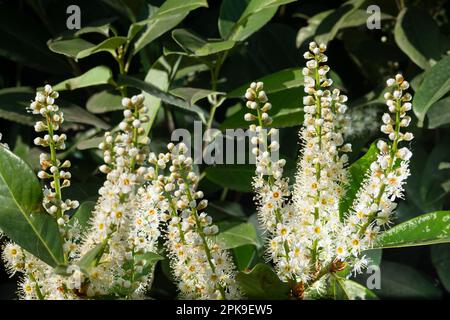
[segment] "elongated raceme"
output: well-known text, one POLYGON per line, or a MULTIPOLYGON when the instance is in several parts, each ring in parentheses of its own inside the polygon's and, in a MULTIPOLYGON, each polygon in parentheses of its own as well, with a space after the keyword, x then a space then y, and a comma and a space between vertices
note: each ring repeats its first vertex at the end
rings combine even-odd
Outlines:
POLYGON ((235 280, 235 268, 227 251, 222 248, 222 244, 216 241, 215 236, 218 232, 218 227, 212 223, 212 219, 204 210, 207 206, 207 200, 203 199, 203 192, 195 190, 199 180, 192 167, 193 159, 186 155, 187 149, 183 143, 178 145, 168 144, 169 153, 161 158, 170 160, 169 175, 159 177, 161 197, 167 199, 167 225, 166 244, 171 262, 172 269, 182 298, 193 299, 236 299, 241 296, 235 280))
POLYGON ((346 102, 348 98, 332 87, 332 80, 326 77, 330 69, 327 65, 326 46, 312 42, 304 56, 308 60, 303 70, 305 96, 303 100, 305 116, 300 138, 303 149, 301 153, 293 191, 289 193, 288 180, 282 177, 284 160, 275 161, 271 160, 271 151, 280 145, 264 141, 277 130, 272 128, 268 133, 264 130, 271 122, 268 99, 263 90, 263 83, 252 83, 246 92, 247 106, 251 111, 244 116, 247 121, 257 121, 249 129, 256 134, 252 141, 257 147, 253 150, 256 157, 256 174, 253 184, 260 222, 268 235, 268 255, 273 262, 280 278, 290 283, 293 295, 302 298, 316 290, 321 291, 326 285, 326 275, 349 267, 351 271, 360 272, 369 262, 363 254, 363 250, 371 248, 378 234, 389 225, 396 205, 395 200, 402 197, 404 183, 409 174, 408 163, 412 153, 406 148, 399 148, 399 142, 412 140, 412 133, 402 132, 412 119, 405 113, 411 109, 411 95, 404 92, 410 87, 400 74, 388 81, 388 87, 393 88, 385 97, 390 113, 383 114, 381 131, 388 135, 389 141, 378 140, 377 147, 379 151, 377 160, 372 163, 350 211, 342 217, 339 208, 340 201, 345 197, 348 183, 347 153, 351 151, 351 145, 344 142, 344 137, 350 135, 346 102))

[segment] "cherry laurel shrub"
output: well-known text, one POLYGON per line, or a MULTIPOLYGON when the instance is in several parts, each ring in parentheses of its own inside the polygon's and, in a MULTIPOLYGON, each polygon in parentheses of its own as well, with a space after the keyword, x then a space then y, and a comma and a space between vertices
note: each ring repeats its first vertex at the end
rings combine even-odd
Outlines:
MULTIPOLYGON (((94 208, 79 206, 77 200, 63 199, 63 189, 70 187, 70 162, 57 157, 57 152, 65 149, 66 134, 58 134, 65 117, 57 105, 58 93, 47 84, 43 91, 38 92, 29 109, 42 120, 36 122, 35 131, 41 134, 34 142, 48 151, 41 153, 38 177, 46 182, 43 190, 27 165, 2 144, 0 150, 1 172, 0 191, 5 195, 1 210, 12 222, 1 224, 2 232, 11 240, 2 248, 2 258, 11 275, 20 274, 19 296, 23 299, 78 299, 113 298, 131 299, 144 298, 147 290, 152 285, 154 268, 157 260, 168 259, 181 298, 196 299, 231 299, 252 298, 248 277, 252 273, 238 272, 231 256, 216 236, 220 231, 205 210, 208 203, 198 186, 199 178, 185 144, 168 144, 166 153, 156 154, 150 151, 149 142, 142 125, 149 121, 143 95, 122 99, 124 118, 116 131, 108 132, 99 146, 103 153, 104 163, 99 169, 107 175, 94 208), (78 209, 74 214, 69 214, 70 209, 78 209)), ((332 87, 332 80, 326 77, 330 69, 326 64, 326 45, 311 43, 304 56, 307 62, 303 71, 306 96, 304 100, 304 122, 300 134, 300 142, 303 147, 293 188, 283 176, 284 159, 273 161, 270 154, 280 147, 277 141, 266 143, 276 130, 270 127, 270 105, 261 82, 252 83, 245 94, 250 111, 245 116, 254 135, 251 140, 257 161, 253 185, 260 224, 266 233, 267 261, 273 265, 280 282, 288 288, 286 298, 306 299, 325 296, 331 279, 348 277, 363 270, 369 262, 363 252, 371 248, 391 222, 397 199, 402 197, 404 184, 410 173, 408 167, 411 151, 400 144, 413 140, 413 135, 407 129, 411 119, 406 113, 411 110, 411 95, 407 91, 409 85, 400 74, 387 81, 388 90, 385 96, 388 111, 382 115, 381 131, 387 135, 386 139, 374 143, 368 168, 360 174, 360 182, 355 189, 347 155, 352 146, 343 141, 350 128, 346 105, 347 97, 332 87)))

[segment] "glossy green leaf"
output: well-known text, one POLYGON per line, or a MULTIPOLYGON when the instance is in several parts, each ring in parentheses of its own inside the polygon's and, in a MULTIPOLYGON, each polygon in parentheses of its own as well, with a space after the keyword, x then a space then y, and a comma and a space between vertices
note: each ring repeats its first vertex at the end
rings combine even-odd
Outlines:
POLYGON ((34 173, 23 160, 4 147, 0 146, 0 228, 10 239, 35 256, 51 266, 56 266, 64 263, 64 257, 61 237, 55 220, 46 213, 44 211, 41 204, 42 198, 42 194, 41 187, 37 178, 34 173))
POLYGON ((250 268, 252 263, 257 255, 257 251, 254 245, 245 245, 233 249, 232 251, 235 264, 236 264, 237 270, 242 271, 246 271, 250 268))
POLYGON ((381 234, 377 239, 373 248, 393 248, 426 245, 444 243, 450 242, 450 211, 438 211, 431 213, 425 214, 407 221, 395 226, 381 234))
POLYGON ((376 295, 372 291, 358 283, 349 279, 345 279, 335 275, 331 275, 331 290, 333 293, 333 298, 336 300, 374 300, 378 299, 376 295))
POLYGON ((271 267, 265 264, 258 264, 249 272, 239 272, 236 278, 237 282, 247 298, 252 299, 273 299, 271 300, 287 299, 290 291, 288 284, 281 281, 271 267))
POLYGON ((237 41, 243 41, 270 21, 275 14, 279 6, 295 1, 293 0, 248 0, 244 1, 240 0, 224 0, 221 6, 218 24, 220 34, 222 38, 237 41))
POLYGON ((233 48, 235 44, 235 42, 231 40, 217 41, 219 40, 211 41, 207 41, 195 34, 185 29, 177 29, 172 32, 172 37, 180 46, 187 54, 196 57, 201 57, 210 55, 229 50, 233 48))
POLYGON ((64 113, 65 118, 68 122, 88 124, 102 129, 107 129, 111 126, 105 122, 101 119, 82 108, 68 101, 60 100, 59 102, 62 106, 61 108, 64 113))
MULTIPOLYGON (((147 73, 144 82, 151 84, 162 92, 167 92, 169 88, 169 71, 164 67, 167 61, 165 57, 160 57, 152 66, 147 73)), ((147 115, 150 120, 148 123, 143 124, 143 129, 144 127, 147 137, 155 120, 158 112, 162 104, 163 99, 141 88, 142 92, 145 97, 145 103, 148 107, 148 111, 147 115)))
MULTIPOLYGON (((270 114, 273 121, 269 127, 280 128, 298 126, 302 125, 304 116, 302 100, 305 93, 302 88, 293 88, 279 91, 269 94, 269 99, 273 109, 270 110, 270 114)), ((249 110, 241 103, 238 111, 228 116, 220 126, 221 129, 236 128, 248 128, 249 122, 244 120, 244 116, 249 110)))
MULTIPOLYGON (((0 90, 0 117, 8 120, 31 126, 35 124, 37 118, 27 112, 26 108, 29 107, 30 103, 34 98, 35 94, 34 90, 28 87, 17 87, 15 88, 6 88, 0 90)), ((70 102, 60 99, 58 102, 65 116, 66 122, 87 124, 99 127, 105 129, 109 127, 109 125, 99 118, 80 107, 70 102)))
POLYGON ((261 245, 257 237, 256 231, 253 225, 249 223, 242 223, 225 230, 221 232, 217 235, 217 239, 219 243, 223 243, 225 249, 229 249, 236 248, 242 246, 251 244, 259 248, 261 245))
MULTIPOLYGON (((264 82, 264 91, 268 94, 292 88, 297 88, 303 85, 303 76, 300 68, 292 68, 288 69, 282 70, 255 80, 264 82)), ((230 98, 234 98, 243 97, 247 88, 249 87, 250 83, 247 83, 242 85, 237 88, 230 91, 227 95, 230 98)))
POLYGON ((218 92, 210 90, 198 88, 185 87, 182 87, 171 90, 170 93, 172 94, 183 99, 184 100, 189 103, 190 107, 196 104, 196 102, 208 97, 210 95, 224 95, 226 94, 222 92, 218 92))
POLYGON ((431 105, 431 106, 427 113, 428 123, 428 128, 433 129, 440 127, 445 126, 450 124, 450 97, 446 97, 431 105))
POLYGON ((363 182, 369 169, 371 164, 377 159, 378 154, 378 150, 375 143, 373 143, 368 150, 365 155, 349 166, 348 170, 349 174, 349 183, 345 186, 346 192, 344 196, 340 201, 339 205, 339 209, 341 220, 344 219, 346 213, 348 213, 352 206, 357 194, 360 189, 363 182))
POLYGON ((155 85, 145 81, 129 76, 120 75, 119 78, 119 84, 134 87, 143 91, 165 102, 170 105, 177 107, 186 111, 196 113, 203 122, 206 122, 205 117, 205 113, 202 109, 197 106, 190 107, 188 103, 183 100, 160 89, 155 85))
POLYGON ((79 52, 85 50, 89 50, 96 46, 90 42, 80 38, 72 38, 74 39, 60 40, 49 42, 48 46, 50 50, 56 53, 62 54, 71 58, 76 59, 79 52))
POLYGON ((79 37, 78 36, 91 33, 97 33, 105 36, 108 37, 111 29, 111 23, 107 22, 109 23, 99 23, 87 26, 86 26, 75 32, 75 36, 79 37))
POLYGON ((81 59, 89 56, 96 53, 103 52, 109 52, 114 56, 118 55, 116 53, 116 49, 123 45, 127 42, 127 38, 126 37, 122 37, 116 36, 117 37, 112 37, 107 39, 95 46, 82 50, 76 54, 76 59, 81 59))
POLYGON ((134 47, 134 53, 136 53, 163 34, 177 25, 189 14, 189 12, 198 8, 208 6, 206 0, 194 0, 190 1, 176 0, 166 0, 161 6, 158 11, 149 18, 149 19, 141 21, 131 25, 128 35, 128 37, 131 41, 138 33, 142 31, 137 37, 134 47))
POLYGON ((27 113, 26 108, 29 107, 31 99, 33 99, 33 92, 31 88, 27 87, 16 87, 12 88, 8 88, 0 89, 0 118, 26 125, 34 125, 35 121, 31 114, 27 113))
POLYGON ((86 104, 86 109, 90 112, 95 114, 99 114, 123 109, 121 102, 121 96, 105 90, 91 96, 86 104))
POLYGON ((421 9, 412 7, 413 8, 404 8, 397 17, 397 21, 394 32, 396 42, 402 51, 416 64, 423 69, 428 69, 445 54, 449 47, 449 43, 440 33, 438 25, 426 11, 421 9))
POLYGON ((427 112, 430 107, 450 91, 450 55, 441 60, 428 71, 426 73, 424 78, 413 99, 413 110, 419 120, 419 127, 423 124, 424 119, 427 112))
POLYGON ((98 66, 93 68, 81 75, 77 77, 71 78, 63 81, 54 86, 53 85, 53 89, 59 91, 70 90, 74 90, 87 87, 92 86, 100 85, 109 83, 112 77, 112 72, 108 67, 104 66, 98 66))
POLYGON ((326 43, 334 39, 337 34, 341 28, 344 28, 347 21, 351 21, 350 19, 352 16, 363 2, 363 0, 353 0, 345 3, 340 7, 324 17, 324 18, 321 22, 317 27, 315 31, 315 40, 319 43, 326 43))

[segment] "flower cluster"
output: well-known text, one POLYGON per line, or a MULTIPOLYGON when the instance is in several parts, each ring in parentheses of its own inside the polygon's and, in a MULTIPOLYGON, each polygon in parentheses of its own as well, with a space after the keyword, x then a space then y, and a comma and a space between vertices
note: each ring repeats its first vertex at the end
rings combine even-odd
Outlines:
POLYGON ((199 180, 193 168, 193 159, 186 155, 187 147, 183 144, 176 145, 168 144, 169 153, 160 157, 160 162, 170 163, 168 176, 160 175, 158 179, 161 198, 168 201, 163 204, 166 211, 167 228, 166 243, 174 275, 177 281, 181 296, 190 299, 236 299, 241 297, 235 281, 235 270, 229 255, 219 242, 214 237, 218 232, 218 227, 212 223, 211 217, 204 211, 208 203, 203 197, 203 192, 195 190, 199 180))
POLYGON ((396 206, 395 199, 403 197, 403 189, 407 178, 410 174, 409 169, 409 163, 412 153, 407 147, 399 148, 399 143, 403 141, 407 142, 413 140, 413 133, 401 131, 410 125, 411 117, 406 113, 412 109, 411 101, 413 96, 405 91, 409 88, 409 83, 405 81, 402 75, 398 74, 394 79, 387 80, 387 86, 392 89, 386 93, 385 97, 389 112, 383 114, 381 131, 389 137, 387 141, 379 140, 376 145, 379 153, 376 160, 371 164, 364 182, 357 195, 351 211, 347 216, 347 224, 344 229, 345 233, 352 234, 353 242, 363 249, 369 248, 382 228, 389 226, 392 221, 392 216, 396 206))
POLYGON ((56 100, 59 96, 58 92, 53 90, 50 85, 46 85, 43 91, 37 92, 35 99, 31 104, 29 109, 33 114, 40 115, 46 120, 42 121, 37 121, 34 127, 36 132, 45 132, 44 137, 38 137, 34 139, 34 143, 39 146, 49 148, 50 153, 40 153, 40 159, 41 171, 37 172, 40 179, 51 179, 50 188, 44 189, 44 198, 43 205, 47 212, 56 217, 59 225, 64 225, 68 220, 69 216, 64 214, 68 210, 78 208, 78 202, 67 199, 63 201, 61 192, 62 188, 69 187, 71 175, 67 170, 72 165, 68 159, 62 162, 57 158, 56 151, 65 149, 66 134, 56 134, 64 121, 63 113, 55 103, 56 100))
POLYGON ((405 114, 411 109, 411 95, 405 92, 409 85, 400 74, 387 82, 389 87, 395 86, 394 90, 385 94, 390 113, 385 113, 382 118, 383 124, 380 130, 388 135, 389 142, 380 141, 376 144, 379 151, 377 160, 372 164, 349 212, 340 212, 339 202, 345 197, 348 184, 347 153, 351 151, 351 145, 343 141, 348 134, 347 97, 341 94, 339 90, 330 88, 333 82, 327 75, 330 69, 327 65, 326 46, 312 42, 303 57, 308 60, 303 71, 305 96, 303 101, 304 107, 304 121, 300 136, 303 147, 292 192, 289 191, 288 180, 282 177, 285 160, 271 161, 271 150, 279 147, 278 143, 267 145, 266 138, 277 131, 273 128, 267 132, 265 127, 271 122, 267 111, 271 109, 261 83, 252 83, 245 94, 248 108, 257 112, 244 115, 247 121, 257 121, 258 125, 251 124, 250 129, 256 134, 252 140, 256 157, 256 175, 253 182, 260 221, 268 236, 268 256, 273 261, 280 279, 290 282, 293 294, 301 298, 310 289, 321 289, 326 274, 341 270, 349 264, 353 271, 360 272, 368 262, 361 252, 370 247, 383 226, 389 225, 393 211, 396 207, 395 200, 402 196, 403 186, 409 174, 408 163, 411 153, 408 149, 398 147, 399 141, 410 141, 413 134, 401 130, 409 125, 411 118, 405 114))

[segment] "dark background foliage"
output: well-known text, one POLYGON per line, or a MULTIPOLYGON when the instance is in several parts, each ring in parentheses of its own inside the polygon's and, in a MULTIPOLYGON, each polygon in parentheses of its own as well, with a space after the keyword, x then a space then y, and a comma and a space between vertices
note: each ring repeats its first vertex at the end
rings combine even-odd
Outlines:
MULTIPOLYGON (((215 82, 203 61, 215 61, 220 55, 184 58, 185 67, 191 66, 191 72, 174 79, 170 88, 193 87, 230 93, 235 89, 252 81, 288 68, 301 68, 304 62, 302 55, 310 40, 333 32, 329 46, 329 64, 338 79, 337 83, 350 98, 350 107, 385 109, 378 97, 386 79, 399 71, 413 82, 413 89, 419 89, 424 71, 446 55, 450 28, 448 12, 450 2, 442 0, 416 1, 397 1, 385 0, 361 1, 359 12, 349 16, 343 1, 300 0, 281 6, 270 21, 244 41, 237 43, 228 53, 215 82), (396 18, 404 7, 413 10, 412 20, 417 28, 406 25, 408 35, 425 58, 425 62, 403 47, 395 33, 396 18), (367 14, 365 10, 370 4, 377 4, 384 14, 380 30, 369 30, 366 26, 367 14)), ((102 52, 77 61, 48 49, 50 39, 71 38, 74 32, 66 28, 66 8, 74 2, 81 7, 81 26, 97 25, 102 21, 111 22, 118 35, 126 35, 131 22, 143 20, 164 1, 152 0, 120 1, 0 0, 0 129, 4 141, 33 167, 37 168, 39 151, 32 143, 35 133, 24 108, 33 96, 21 91, 11 95, 7 88, 40 87, 47 83, 55 84, 83 73, 99 65, 109 66, 115 77, 121 72, 110 53, 102 52)), ((395 224, 430 211, 450 209, 450 129, 450 100, 444 95, 430 110, 423 125, 418 126, 415 118, 413 131, 416 137, 411 146, 414 154, 411 166, 412 175, 406 189, 406 200, 400 203, 395 224)), ((373 290, 380 298, 448 298, 450 287, 450 247, 446 245, 383 250, 381 264, 381 290, 373 290)), ((97 150, 89 147, 90 138, 101 136, 102 131, 117 124, 122 116, 120 111, 90 113, 85 109, 92 95, 111 88, 110 83, 61 92, 62 99, 78 107, 66 126, 69 147, 65 155, 75 165, 72 169, 73 184, 66 196, 81 201, 94 200, 104 177, 97 169, 102 160, 97 150)), ((249 188, 252 166, 221 166, 199 167, 206 174, 200 186, 212 204, 210 212, 224 230, 235 223, 248 221, 255 225, 255 209, 249 188)), ((268 96, 290 112, 280 120, 282 152, 293 168, 298 151, 297 133, 302 120, 301 107, 302 88, 298 87, 283 90, 268 96)), ((191 128, 196 115, 173 107, 163 101, 151 133, 153 148, 157 150, 170 140, 170 133, 173 128, 191 128)), ((218 22, 222 1, 209 0, 209 7, 193 10, 176 28, 188 29, 207 39, 219 39, 218 22)), ((143 80, 150 69, 166 50, 181 51, 169 31, 146 46, 132 59, 128 73, 143 80)), ((217 109, 213 125, 223 129, 243 126, 240 93, 237 97, 230 94, 224 104, 217 109)), ((158 264, 151 296, 159 298, 173 298, 176 293, 167 262, 158 264)), ((240 269, 249 268, 261 260, 261 250, 252 244, 232 249, 240 269)), ((0 266, 0 298, 14 298, 16 278, 9 279, 0 266)), ((379 133, 368 133, 354 140, 354 160, 363 154, 379 133)), ((84 34, 83 38, 97 44, 105 38, 98 34, 84 34)), ((209 109, 207 99, 195 103, 208 113, 209 109)), ((173 63, 175 55, 167 58, 173 63)))

